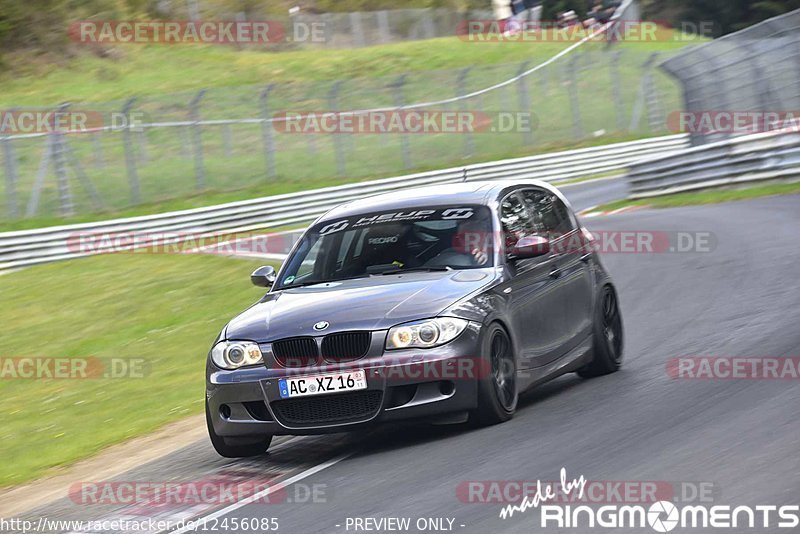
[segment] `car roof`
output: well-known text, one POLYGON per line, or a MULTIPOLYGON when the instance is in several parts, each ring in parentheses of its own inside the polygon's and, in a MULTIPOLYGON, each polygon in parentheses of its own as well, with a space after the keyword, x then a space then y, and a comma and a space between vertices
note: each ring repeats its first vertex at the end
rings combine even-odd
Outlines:
POLYGON ((423 208, 435 206, 454 205, 488 205, 497 199, 509 189, 526 186, 537 186, 558 193, 554 188, 545 182, 534 180, 498 180, 486 181, 462 182, 438 185, 416 187, 374 195, 345 203, 327 212, 318 220, 328 220, 368 213, 374 213, 387 210, 423 208))

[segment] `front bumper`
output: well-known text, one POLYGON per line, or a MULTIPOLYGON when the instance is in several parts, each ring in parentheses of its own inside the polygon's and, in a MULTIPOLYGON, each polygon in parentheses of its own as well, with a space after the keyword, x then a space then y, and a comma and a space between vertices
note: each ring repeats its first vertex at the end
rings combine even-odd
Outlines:
POLYGON ((458 338, 447 344, 436 348, 386 351, 380 356, 364 358, 355 362, 293 369, 282 368, 276 365, 230 371, 219 369, 210 362, 207 366, 207 400, 211 422, 217 435, 229 437, 239 436, 316 434, 347 431, 384 422, 408 419, 425 419, 474 409, 477 405, 477 381, 487 372, 487 363, 481 359, 481 329, 479 324, 471 322, 458 338), (318 375, 328 372, 344 372, 363 369, 367 378, 367 390, 285 399, 280 398, 278 382, 281 378, 318 375))

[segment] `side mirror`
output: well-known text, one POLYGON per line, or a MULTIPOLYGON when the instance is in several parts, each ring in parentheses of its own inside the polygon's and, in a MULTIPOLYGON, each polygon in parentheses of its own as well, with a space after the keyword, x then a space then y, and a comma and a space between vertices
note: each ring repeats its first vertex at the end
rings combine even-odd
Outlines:
POLYGON ((509 254, 509 258, 515 260, 534 258, 549 254, 550 250, 550 242, 548 238, 541 236, 536 235, 521 237, 516 244, 511 250, 509 254))
POLYGON ((262 266, 255 270, 250 276, 252 284, 259 287, 271 287, 276 280, 276 273, 274 267, 270 266, 262 266))

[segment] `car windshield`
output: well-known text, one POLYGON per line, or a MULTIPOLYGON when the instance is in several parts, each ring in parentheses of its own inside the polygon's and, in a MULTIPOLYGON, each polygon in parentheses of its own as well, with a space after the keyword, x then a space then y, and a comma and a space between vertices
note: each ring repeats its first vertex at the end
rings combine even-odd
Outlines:
POLYGON ((361 214, 347 218, 324 221, 308 231, 295 251, 288 260, 276 287, 280 289, 339 280, 411 271, 476 269, 493 266, 491 211, 485 206, 443 207, 430 207, 361 214))

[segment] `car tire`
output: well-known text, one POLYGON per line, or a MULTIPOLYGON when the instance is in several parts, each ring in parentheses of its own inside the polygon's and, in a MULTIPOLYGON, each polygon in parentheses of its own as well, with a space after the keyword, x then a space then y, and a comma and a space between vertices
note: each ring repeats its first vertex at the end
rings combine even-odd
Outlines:
POLYGON ((478 407, 470 414, 470 421, 479 426, 486 426, 504 422, 512 418, 516 410, 518 399, 518 394, 516 376, 516 359, 510 337, 504 328, 497 323, 493 323, 488 326, 482 341, 482 365, 479 371, 478 384, 478 407))
POLYGON ((615 372, 621 367, 623 354, 623 331, 622 320, 617 295, 612 285, 605 285, 596 304, 593 331, 592 362, 577 371, 578 375, 585 378, 597 377, 615 372))
POLYGON ((211 443, 218 454, 227 458, 239 458, 257 456, 265 453, 270 446, 273 436, 271 435, 252 437, 225 437, 217 435, 213 427, 207 401, 205 406, 207 427, 211 443))

